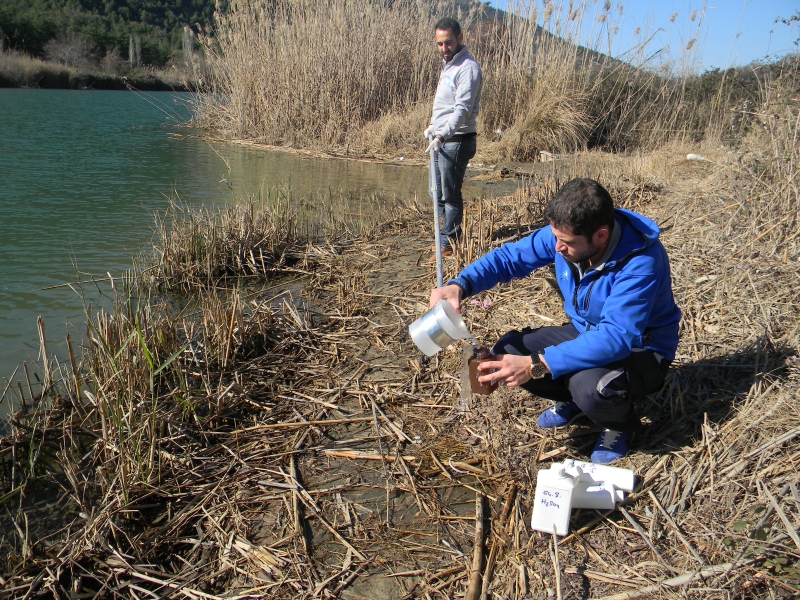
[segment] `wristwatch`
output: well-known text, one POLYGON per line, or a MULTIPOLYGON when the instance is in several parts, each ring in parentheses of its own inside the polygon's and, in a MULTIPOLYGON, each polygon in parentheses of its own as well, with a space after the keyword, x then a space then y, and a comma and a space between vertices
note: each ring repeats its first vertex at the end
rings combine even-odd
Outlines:
POLYGON ((547 367, 541 361, 538 354, 536 355, 531 355, 531 364, 526 368, 527 373, 531 379, 540 379, 544 377, 548 372, 547 367))

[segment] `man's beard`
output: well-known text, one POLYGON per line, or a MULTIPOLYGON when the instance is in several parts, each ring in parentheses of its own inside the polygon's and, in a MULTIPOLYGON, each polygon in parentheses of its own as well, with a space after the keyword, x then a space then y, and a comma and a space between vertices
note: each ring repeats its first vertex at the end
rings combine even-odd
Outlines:
POLYGON ((463 46, 459 45, 448 58, 445 54, 446 53, 442 53, 442 58, 447 62, 451 61, 455 56, 459 53, 463 46))
POLYGON ((593 257, 598 253, 600 248, 596 246, 591 245, 587 248, 576 257, 571 257, 565 256, 566 259, 574 263, 578 264, 582 264, 586 262, 593 257))

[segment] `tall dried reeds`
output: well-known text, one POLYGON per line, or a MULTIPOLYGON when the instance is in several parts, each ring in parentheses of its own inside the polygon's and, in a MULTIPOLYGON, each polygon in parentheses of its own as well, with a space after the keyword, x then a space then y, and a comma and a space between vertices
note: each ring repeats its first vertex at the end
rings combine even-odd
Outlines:
MULTIPOLYGON (((204 40, 210 60, 209 94, 200 97, 194 111, 197 124, 236 136, 281 145, 320 146, 335 152, 379 154, 418 148, 423 144, 419 133, 428 120, 440 63, 432 41, 432 27, 438 17, 453 14, 453 6, 426 0, 411 3, 271 1, 232 3, 226 12, 218 14, 215 37, 204 40)), ((483 67, 484 85, 479 127, 485 141, 480 148, 497 159, 530 160, 541 150, 563 151, 601 145, 618 149, 653 148, 670 141, 718 139, 730 107, 745 99, 736 77, 727 74, 698 77, 690 67, 696 52, 689 43, 674 63, 666 62, 664 49, 653 51, 648 32, 640 32, 623 62, 601 53, 612 47, 621 13, 608 3, 519 0, 508 4, 507 12, 491 11, 479 3, 465 3, 456 8, 468 46, 483 67)))
POLYGON ((5 87, 17 86, 22 87, 48 86, 57 87, 69 87, 69 81, 76 73, 75 69, 55 63, 48 62, 28 56, 22 53, 13 51, 0 51, 0 83, 5 87))
MULTIPOLYGON (((165 300, 148 285, 130 288, 107 312, 89 313, 88 348, 60 373, 56 362, 49 403, 38 396, 36 384, 17 387, 11 435, 0 440, 1 545, 5 562, 0 598, 19 599, 33 595, 146 597, 347 597, 346 589, 364 597, 461 596, 480 573, 487 593, 513 598, 547 596, 549 588, 567 596, 669 598, 679 587, 690 597, 772 598, 776 588, 797 595, 798 577, 797 499, 800 422, 796 413, 798 362, 796 232, 751 219, 779 187, 764 187, 758 200, 737 179, 742 166, 721 156, 695 162, 665 151, 649 163, 594 152, 541 170, 516 197, 467 202, 464 240, 446 266, 451 273, 472 256, 525 233, 540 220, 544 203, 563 180, 576 174, 600 177, 620 203, 659 221, 672 261, 675 295, 685 314, 680 347, 664 388, 639 407, 649 424, 624 463, 640 475, 640 486, 618 512, 575 511, 570 536, 555 543, 529 530, 534 474, 554 459, 586 457, 597 431, 584 421, 565 431, 542 432, 534 421, 547 402, 518 390, 502 388, 490 397, 459 402, 459 351, 447 351, 425 360, 408 340, 406 325, 425 309, 434 274, 428 262, 430 217, 410 210, 386 227, 365 228, 363 238, 335 246, 310 243, 304 297, 314 312, 267 291, 249 298, 241 288, 211 289, 196 275, 175 279, 196 284, 197 300, 187 307, 165 300), (475 531, 487 531, 485 571, 475 531), (490 501, 480 505, 488 522, 476 518, 476 494, 490 501)), ((544 272, 493 290, 464 308, 471 332, 487 342, 511 327, 557 323, 564 315, 544 272)), ((213 239, 206 226, 256 241, 246 230, 266 217, 255 215, 243 225, 239 213, 222 211, 216 220, 190 219, 203 239, 213 239)), ((232 262, 232 275, 251 276, 251 266, 232 262)))
POLYGON ((329 241, 359 235, 392 216, 399 208, 381 194, 358 195, 332 190, 300 197, 286 190, 271 188, 261 197, 240 198, 235 204, 217 208, 202 207, 192 208, 182 205, 178 198, 171 198, 165 213, 156 215, 156 232, 154 249, 157 260, 145 272, 147 279, 163 290, 191 292, 200 288, 227 287, 226 280, 241 281, 251 278, 266 280, 293 267, 301 270, 309 259, 307 242, 325 239, 329 241))
POLYGON ((573 150, 584 145, 589 118, 587 102, 595 85, 588 64, 592 59, 590 52, 573 43, 578 33, 572 29, 581 22, 572 21, 555 33, 545 31, 537 21, 535 3, 510 4, 508 17, 490 24, 476 41, 476 53, 480 58, 486 83, 481 110, 482 130, 497 139, 504 159, 529 160, 537 157, 540 150, 573 150))
POLYGON ((275 144, 306 144, 341 145, 347 140, 347 135, 383 114, 398 111, 418 101, 428 93, 436 75, 430 56, 429 8, 423 3, 396 3, 391 9, 385 3, 315 2, 310 0, 249 2, 234 0, 226 12, 218 14, 215 37, 205 40, 213 94, 205 98, 198 114, 201 124, 226 131, 235 137, 247 137, 275 144))
MULTIPOLYGON (((426 309, 434 275, 428 262, 431 218, 415 205, 400 207, 389 224, 370 220, 334 198, 296 199, 280 196, 214 212, 173 207, 158 223, 153 261, 128 278, 108 310, 87 309, 86 347, 66 365, 46 358, 46 376, 40 384, 28 372, 1 388, 0 402, 13 403, 9 435, 0 439, 0 598, 63 597, 346 597, 456 597, 470 590, 507 598, 590 596, 607 600, 643 597, 776 598, 800 595, 798 380, 800 257, 800 101, 796 96, 797 62, 760 77, 760 103, 737 109, 729 123, 736 146, 705 145, 706 157, 687 161, 685 146, 636 157, 584 152, 534 173, 529 186, 508 198, 467 201, 463 237, 446 267, 452 275, 470 259, 537 226, 547 200, 562 182, 577 175, 599 178, 619 203, 658 221, 671 262, 674 294, 683 311, 680 346, 664 387, 638 407, 647 424, 621 465, 635 469, 639 485, 617 512, 575 511, 571 535, 556 542, 529 530, 535 472, 559 458, 585 458, 597 431, 584 421, 564 431, 543 432, 534 421, 547 402, 517 389, 501 388, 490 397, 459 402, 460 353, 449 348, 430 360, 421 356, 407 336, 407 324, 426 309), (245 290, 240 282, 298 275, 305 277, 302 306, 285 290, 245 290), (331 217, 330 228, 313 229, 305 218, 315 210, 331 217), (192 298, 164 294, 165 289, 191 292, 192 298), (485 562, 480 541, 488 529, 485 562)), ((546 271, 492 290, 465 306, 464 316, 477 339, 490 341, 507 329, 558 323, 564 316, 546 271)))

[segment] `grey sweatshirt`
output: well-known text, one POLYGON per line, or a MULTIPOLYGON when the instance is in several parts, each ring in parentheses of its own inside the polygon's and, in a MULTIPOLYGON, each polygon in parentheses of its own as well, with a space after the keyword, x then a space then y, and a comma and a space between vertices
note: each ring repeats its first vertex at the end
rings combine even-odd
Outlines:
POLYGON ((443 65, 434 101, 431 122, 436 130, 436 135, 440 134, 447 141, 455 134, 476 133, 476 118, 479 111, 482 83, 482 75, 480 67, 464 45, 449 63, 443 61, 443 65))

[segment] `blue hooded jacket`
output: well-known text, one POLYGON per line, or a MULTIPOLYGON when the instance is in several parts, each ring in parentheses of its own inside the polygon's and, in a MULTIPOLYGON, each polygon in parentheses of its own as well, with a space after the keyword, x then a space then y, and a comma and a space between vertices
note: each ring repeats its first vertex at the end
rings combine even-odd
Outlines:
POLYGON ((563 295, 565 311, 580 334, 577 338, 545 349, 544 356, 554 378, 569 373, 605 365, 624 358, 636 349, 650 349, 672 361, 678 342, 678 327, 681 314, 673 299, 669 263, 665 249, 658 239, 659 228, 652 220, 628 210, 616 209, 616 223, 622 227, 618 243, 606 263, 587 269, 580 282, 575 267, 555 251, 556 239, 548 225, 522 239, 493 250, 463 269, 457 278, 447 281, 463 287, 466 297, 488 289, 499 283, 526 276, 539 267, 554 263, 557 283, 563 295))

